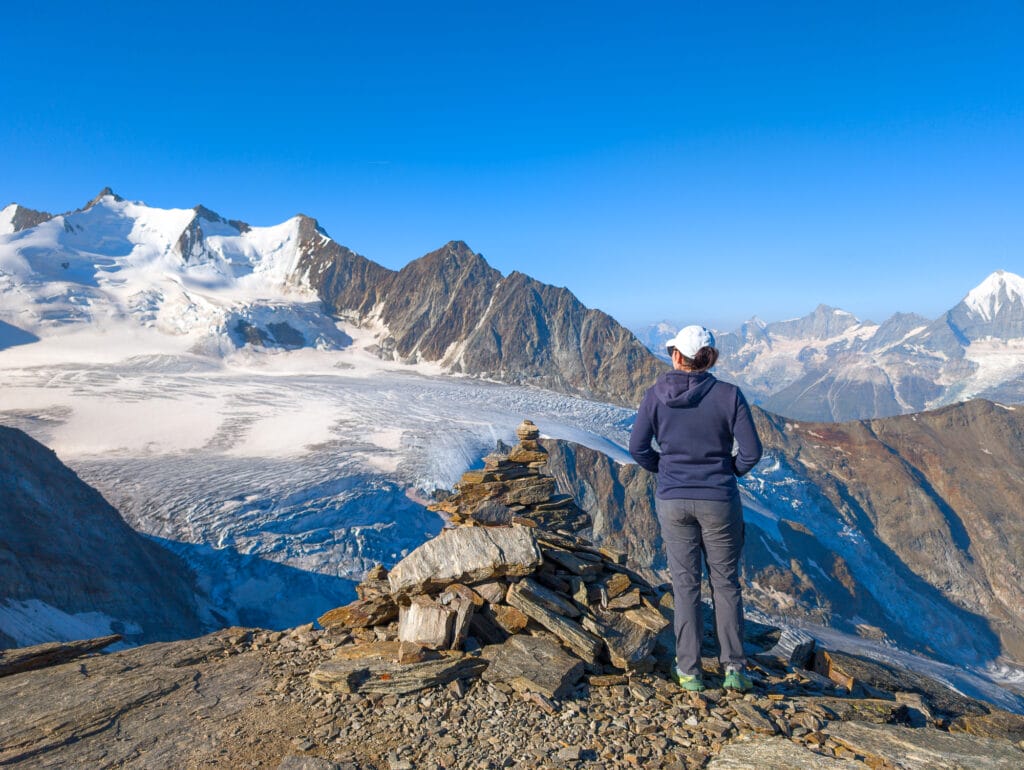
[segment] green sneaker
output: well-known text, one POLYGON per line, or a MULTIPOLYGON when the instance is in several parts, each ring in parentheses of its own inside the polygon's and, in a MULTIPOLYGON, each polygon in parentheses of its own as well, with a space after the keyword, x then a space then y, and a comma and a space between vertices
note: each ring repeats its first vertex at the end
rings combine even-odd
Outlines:
POLYGON ((703 692, 706 688, 700 675, 691 675, 679 673, 678 669, 673 669, 673 675, 674 679, 683 690, 691 692, 703 692))
POLYGON ((753 682, 742 670, 730 667, 726 671, 723 685, 725 689, 743 692, 747 692, 753 690, 753 682))

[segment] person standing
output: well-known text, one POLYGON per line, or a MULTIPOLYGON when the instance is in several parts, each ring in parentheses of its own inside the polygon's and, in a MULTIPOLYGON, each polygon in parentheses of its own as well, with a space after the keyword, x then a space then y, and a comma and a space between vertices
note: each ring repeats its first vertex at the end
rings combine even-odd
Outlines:
POLYGON ((664 373, 643 397, 631 434, 628 451, 640 466, 657 475, 656 512, 667 549, 674 597, 674 627, 676 643, 675 679, 684 690, 697 691, 705 690, 700 654, 703 626, 701 606, 702 555, 708 571, 726 689, 745 691, 752 689, 743 648, 743 612, 739 570, 744 534, 743 514, 736 479, 748 473, 762 457, 762 446, 747 403, 740 389, 709 374, 719 356, 712 333, 702 326, 686 326, 667 345, 674 369, 664 373))

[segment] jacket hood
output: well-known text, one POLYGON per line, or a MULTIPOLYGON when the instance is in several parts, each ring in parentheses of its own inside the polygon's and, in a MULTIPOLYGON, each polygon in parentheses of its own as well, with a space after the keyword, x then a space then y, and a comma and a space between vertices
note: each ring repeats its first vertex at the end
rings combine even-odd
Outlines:
POLYGON ((715 377, 708 372, 692 373, 676 370, 672 370, 665 373, 659 378, 654 387, 655 394, 660 402, 670 407, 679 408, 692 407, 699 403, 711 389, 717 381, 715 377))

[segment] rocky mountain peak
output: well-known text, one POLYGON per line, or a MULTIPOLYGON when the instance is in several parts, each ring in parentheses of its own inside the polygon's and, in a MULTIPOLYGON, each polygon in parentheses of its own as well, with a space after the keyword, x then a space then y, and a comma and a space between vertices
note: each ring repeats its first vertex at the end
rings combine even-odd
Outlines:
POLYGON ((302 213, 297 213, 294 218, 298 221, 299 227, 300 238, 308 237, 315 233, 327 238, 331 237, 321 225, 318 220, 302 213))
POLYGON ((16 233, 35 226, 51 219, 54 215, 47 212, 30 209, 16 203, 12 203, 0 211, 0 233, 16 233))
MULTIPOLYGON (((321 630, 311 623, 284 631, 231 628, 204 637, 84 658, 111 639, 0 653, 0 763, 30 766, 271 766, 283 768, 531 765, 549 755, 557 766, 582 767, 595 757, 639 757, 629 765, 723 769, 742 767, 947 767, 952 756, 960 766, 982 770, 1020 767, 1024 717, 972 697, 922 672, 845 650, 840 639, 824 644, 797 627, 773 627, 748 618, 743 635, 756 685, 748 695, 712 688, 703 693, 685 693, 672 680, 674 636, 670 622, 674 597, 627 565, 624 553, 588 539, 566 514, 587 526, 571 494, 558 494, 536 424, 523 421, 515 448, 501 444, 480 470, 468 471, 439 509, 450 513, 452 526, 403 557, 390 571, 377 564, 356 589, 358 600, 320 616, 321 630)), ((705 612, 702 663, 708 681, 721 681, 710 612, 705 612)), ((1020 699, 1007 697, 1002 706, 1020 711, 1020 699)))
POLYGON ((827 339, 835 336, 860 323, 859 319, 849 312, 820 303, 811 313, 800 318, 770 324, 767 328, 773 333, 781 336, 817 339, 827 339))
POLYGON ((197 220, 204 220, 208 222, 226 224, 234 228, 240 233, 245 233, 251 230, 251 226, 244 221, 232 219, 226 219, 216 212, 201 204, 192 207, 196 215, 195 219, 193 223, 197 220))
POLYGON ((217 213, 201 204, 199 204, 193 207, 193 211, 196 213, 197 217, 212 222, 226 222, 226 220, 217 213))
POLYGON ((96 196, 83 207, 83 211, 91 208, 101 202, 104 198, 109 196, 116 202, 123 202, 125 199, 117 194, 108 186, 102 189, 96 196))
POLYGON ((1024 338, 1024 277, 998 269, 968 293, 962 301, 934 324, 941 332, 945 326, 960 344, 965 347, 974 342, 988 338, 1007 340, 1024 338))
POLYGON ((450 273, 478 269, 491 269, 483 256, 476 253, 462 240, 454 240, 412 262, 407 267, 414 267, 440 270, 450 273))

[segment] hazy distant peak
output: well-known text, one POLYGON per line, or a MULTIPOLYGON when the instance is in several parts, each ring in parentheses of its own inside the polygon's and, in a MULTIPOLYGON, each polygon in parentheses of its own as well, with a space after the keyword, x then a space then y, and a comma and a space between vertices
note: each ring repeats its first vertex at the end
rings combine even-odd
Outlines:
POLYGON ((1013 273, 1003 270, 996 270, 986 278, 966 295, 963 302, 971 311, 986 321, 992 321, 999 312, 1008 304, 1024 303, 1024 278, 1013 273))

